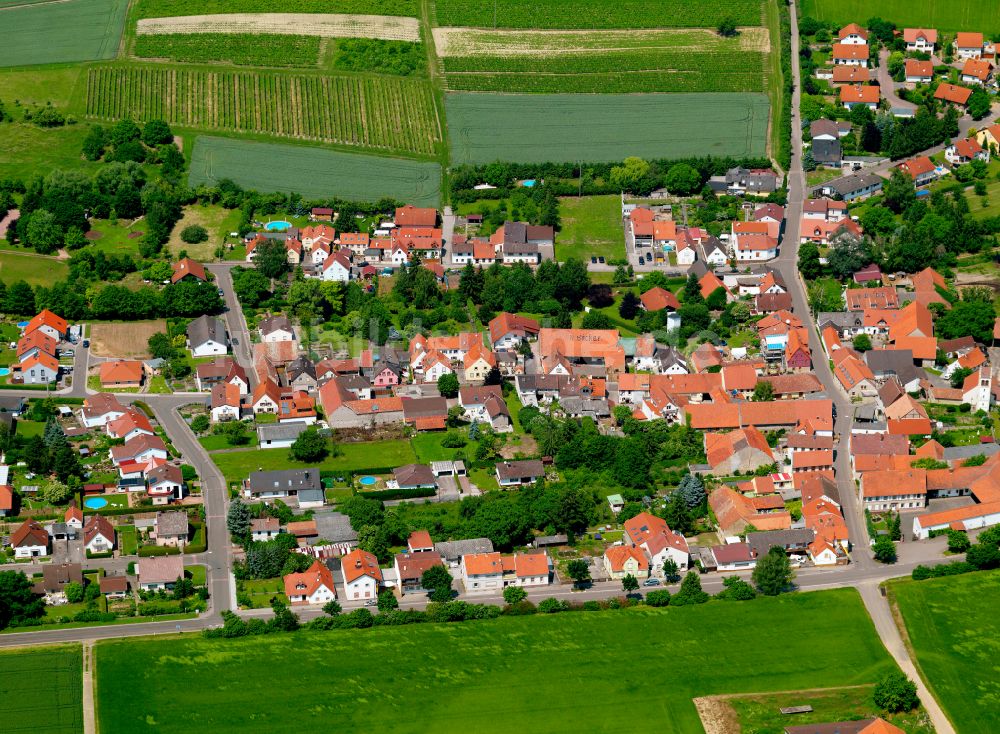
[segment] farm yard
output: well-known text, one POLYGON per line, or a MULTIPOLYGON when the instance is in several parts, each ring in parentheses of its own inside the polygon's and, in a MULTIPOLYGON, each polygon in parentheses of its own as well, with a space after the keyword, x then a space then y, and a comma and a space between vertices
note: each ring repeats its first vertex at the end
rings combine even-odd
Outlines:
POLYGON ((73 62, 113 58, 117 53, 128 6, 128 0, 68 0, 64 2, 41 5, 16 3, 20 6, 2 9, 3 42, 0 46, 0 66, 15 66, 73 62))
POLYGON ((629 156, 673 158, 696 155, 760 156, 765 153, 769 104, 765 94, 590 95, 538 95, 526 96, 461 93, 448 93, 445 103, 449 121, 452 164, 487 163, 497 160, 529 162, 586 160, 613 161, 629 156))
POLYGON ((704 606, 515 617, 457 624, 432 624, 334 632, 305 632, 226 640, 208 640, 198 637, 101 641, 95 648, 100 731, 183 733, 194 731, 241 732, 247 728, 295 731, 320 727, 320 721, 337 720, 340 729, 354 731, 459 733, 473 730, 487 734, 515 731, 618 733, 625 710, 631 727, 640 730, 665 725, 672 732, 702 732, 702 727, 691 698, 696 695, 809 688, 819 680, 830 686, 872 682, 894 667, 853 589, 762 598, 745 604, 714 602, 704 606), (611 639, 622 659, 643 659, 645 666, 621 668, 613 675, 594 659, 594 652, 611 639), (273 681, 274 661, 294 658, 299 675, 295 686, 275 687, 273 681), (740 646, 716 631, 734 626, 756 630, 755 645, 740 646), (185 680, 185 695, 179 698, 162 680, 185 680), (360 685, 377 707, 356 705, 360 685), (656 670, 656 695, 649 696, 648 670, 656 670), (231 683, 238 669, 240 685, 231 683))
POLYGON ((209 71, 187 68, 166 68, 114 65, 89 70, 86 116, 106 121, 129 117, 139 120, 163 119, 172 125, 201 129, 252 133, 426 155, 434 155, 441 137, 430 88, 426 83, 395 78, 311 75, 270 72, 209 71))
POLYGON ((922 675, 958 731, 964 734, 992 734, 1000 729, 1000 678, 995 673, 997 642, 1000 638, 1000 623, 995 613, 1000 601, 1000 572, 992 571, 920 581, 903 580, 889 584, 890 595, 905 624, 904 638, 908 637, 910 646, 922 675))
POLYGON ((262 191, 297 192, 308 198, 322 198, 334 196, 363 201, 372 201, 388 197, 424 206, 437 206, 440 200, 441 169, 437 163, 423 162, 339 152, 314 147, 274 144, 205 136, 199 136, 194 143, 188 184, 195 186, 228 178, 245 187, 262 191))
POLYGON ((149 358, 147 342, 151 335, 158 332, 166 332, 166 323, 162 320, 147 321, 102 323, 93 323, 90 327, 91 353, 98 357, 149 358))
POLYGON ((5 734, 31 734, 42 731, 48 734, 79 734, 83 729, 82 695, 82 647, 78 644, 14 649, 0 652, 0 699, 4 702, 2 727, 5 734))
POLYGON ((332 8, 342 13, 399 16, 417 16, 418 0, 336 0, 335 4, 327 0, 136 0, 134 12, 137 18, 165 17, 204 14, 248 13, 329 13, 332 8))
POLYGON ((1000 4, 993 0, 884 0, 875 7, 867 0, 802 0, 799 17, 811 17, 840 25, 852 22, 862 22, 875 15, 893 22, 899 27, 913 27, 934 28, 940 31, 979 31, 989 36, 1000 32, 1000 4))
POLYGON ((714 2, 693 2, 689 0, 618 0, 612 3, 605 0, 540 0, 528 3, 523 0, 436 0, 436 25, 511 28, 655 28, 664 26, 681 27, 713 27, 725 19, 731 19, 739 26, 761 25, 762 20, 762 0, 718 0, 714 2))
POLYGON ((443 61, 448 89, 459 90, 604 93, 627 92, 726 92, 765 91, 769 42, 766 28, 747 28, 736 38, 725 39, 706 29, 642 31, 565 32, 555 31, 481 31, 465 28, 435 29, 435 44, 443 61))

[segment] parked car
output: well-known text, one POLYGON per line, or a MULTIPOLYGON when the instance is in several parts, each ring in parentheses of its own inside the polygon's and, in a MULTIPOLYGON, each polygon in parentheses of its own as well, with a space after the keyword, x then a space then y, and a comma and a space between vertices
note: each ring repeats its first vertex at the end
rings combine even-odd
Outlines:
POLYGON ((649 578, 644 581, 642 585, 645 587, 652 587, 661 585, 660 579, 654 578, 649 578))
POLYGON ((68 349, 61 352, 61 356, 68 357, 74 357, 75 355, 75 350, 73 349, 68 349))
POLYGON ((84 339, 81 345, 85 348, 89 348, 90 344, 90 343, 89 339, 84 339))
POLYGON ((377 600, 368 600, 364 603, 366 607, 373 607, 377 606, 377 600))

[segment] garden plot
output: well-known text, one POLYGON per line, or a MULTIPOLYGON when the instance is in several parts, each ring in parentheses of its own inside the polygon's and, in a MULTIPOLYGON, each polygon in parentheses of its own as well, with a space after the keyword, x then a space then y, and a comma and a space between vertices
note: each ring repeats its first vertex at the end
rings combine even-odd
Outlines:
POLYGON ((358 37, 416 42, 420 40, 419 22, 415 18, 372 15, 277 13, 241 13, 243 14, 203 15, 143 19, 138 21, 136 28, 137 35, 186 34, 253 34, 315 36, 330 38, 358 37))

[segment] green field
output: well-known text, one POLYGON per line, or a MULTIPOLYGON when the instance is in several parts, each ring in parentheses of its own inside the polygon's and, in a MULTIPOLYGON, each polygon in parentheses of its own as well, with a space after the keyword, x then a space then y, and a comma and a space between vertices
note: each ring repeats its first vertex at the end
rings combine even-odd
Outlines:
POLYGON ((228 178, 245 187, 267 192, 298 192, 307 198, 320 199, 334 196, 365 201, 374 201, 385 196, 422 206, 437 206, 440 198, 440 168, 439 164, 338 152, 310 147, 264 143, 200 136, 196 139, 192 156, 189 180, 191 187, 228 178))
POLYGON ((996 613, 1000 603, 1000 572, 979 572, 965 575, 916 582, 906 581, 894 583, 890 587, 903 620, 922 675, 958 731, 964 734, 991 734, 1000 730, 1000 677, 997 673, 997 655, 1000 650, 1000 620, 996 613))
POLYGON ((452 162, 481 164, 500 160, 528 162, 591 160, 612 162, 629 156, 673 158, 700 155, 760 156, 765 154, 769 104, 766 95, 752 94, 594 95, 534 95, 530 96, 454 93, 446 95, 452 162))
POLYGON ((735 38, 724 38, 706 30, 574 33, 505 31, 478 33, 449 43, 443 59, 447 89, 543 93, 734 92, 766 91, 765 75, 768 43, 765 28, 749 30, 735 38))
POLYGON ((47 257, 4 251, 0 253, 0 279, 8 285, 19 280, 24 280, 32 285, 42 285, 49 286, 56 281, 65 279, 68 273, 68 268, 65 262, 59 261, 52 257, 47 257))
POLYGON ((212 14, 261 12, 284 13, 342 13, 417 16, 418 0, 137 0, 135 13, 138 18, 212 14))
POLYGON ((802 0, 799 14, 800 18, 808 16, 821 20, 831 21, 839 25, 854 22, 863 23, 873 15, 895 23, 899 28, 908 27, 936 28, 940 31, 978 31, 989 35, 1000 32, 1000 4, 995 0, 885 0, 874 6, 867 0, 802 0))
POLYGON ((338 731, 479 733, 543 732, 547 734, 621 732, 624 724, 637 731, 702 732, 691 697, 716 693, 757 692, 872 682, 893 667, 853 589, 762 599, 748 604, 722 603, 674 609, 519 617, 450 625, 424 625, 346 632, 311 633, 216 641, 193 637, 98 642, 96 650, 99 730, 113 732, 189 732, 296 731, 326 729, 334 720, 338 731), (276 685, 274 667, 294 660, 295 684, 276 685), (753 630, 753 643, 741 644, 725 630, 753 630), (165 680, 184 680, 183 697, 161 683, 165 680))
POLYGON ((82 704, 82 650, 80 644, 16 649, 0 652, 0 701, 4 701, 0 726, 5 734, 33 734, 40 731, 49 734, 78 734, 83 731, 82 704))
POLYGON ((390 77, 326 76, 270 71, 215 71, 158 65, 130 66, 112 65, 89 70, 86 114, 92 118, 111 121, 127 116, 137 120, 162 119, 170 124, 197 129, 250 133, 434 156, 441 138, 430 86, 426 82, 390 77))
POLYGON ((616 195, 574 198, 570 197, 561 198, 559 204, 560 219, 562 227, 556 238, 555 256, 560 262, 571 256, 587 260, 594 256, 602 256, 608 259, 625 257, 624 233, 621 212, 621 198, 616 195))
MULTIPOLYGON (((338 445, 339 452, 337 456, 329 457, 322 462, 310 464, 324 470, 348 472, 367 469, 400 466, 417 460, 410 443, 405 440, 388 440, 375 443, 346 443, 338 445)), ((288 449, 250 449, 242 451, 232 451, 213 453, 211 458, 229 483, 240 481, 254 471, 285 469, 295 465, 288 460, 288 449)))
POLYGON ((3 10, 2 21, 4 39, 0 47, 0 66, 14 66, 85 61, 112 58, 117 54, 129 0, 68 0, 64 2, 12 8, 3 10))
POLYGON ((318 63, 321 38, 314 36, 232 34, 219 33, 215 34, 150 34, 137 36, 133 50, 134 55, 141 58, 166 59, 171 61, 188 63, 225 62, 246 66, 271 67, 316 67, 318 63))
POLYGON ((678 27, 713 27, 728 17, 743 26, 762 25, 762 6, 760 0, 718 0, 714 2, 696 2, 692 0, 619 0, 612 2, 605 0, 537 0, 533 3, 522 0, 437 0, 435 4, 437 25, 512 28, 651 28, 667 26, 678 27))

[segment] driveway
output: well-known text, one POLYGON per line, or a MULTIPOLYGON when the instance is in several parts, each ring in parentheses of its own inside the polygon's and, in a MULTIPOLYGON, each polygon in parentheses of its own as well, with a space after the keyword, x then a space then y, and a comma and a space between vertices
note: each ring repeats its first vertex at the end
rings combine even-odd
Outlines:
POLYGON ((882 95, 888 100, 891 107, 895 108, 897 107, 912 110, 916 110, 916 105, 900 98, 896 92, 897 85, 890 75, 888 69, 888 63, 889 51, 886 49, 881 49, 879 56, 879 65, 877 69, 877 80, 881 89, 882 95))

